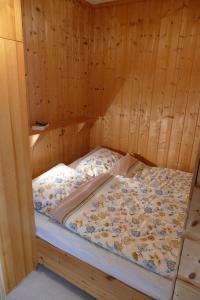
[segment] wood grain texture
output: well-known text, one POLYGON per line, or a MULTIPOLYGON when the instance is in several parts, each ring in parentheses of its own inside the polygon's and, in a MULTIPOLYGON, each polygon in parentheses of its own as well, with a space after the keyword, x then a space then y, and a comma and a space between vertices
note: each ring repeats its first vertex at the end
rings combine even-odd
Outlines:
POLYGON ((2 300, 6 300, 5 288, 4 287, 4 282, 2 270, 1 263, 0 264, 0 299, 2 300))
POLYGON ((21 8, 21 1, 19 0, 1 0, 0 3, 0 17, 1 15, 0 22, 0 37, 3 38, 14 40, 21 41, 23 40, 22 33, 22 29, 21 8))
POLYGON ((30 128, 29 134, 32 135, 38 134, 42 134, 52 130, 58 129, 74 125, 84 123, 94 123, 96 119, 95 118, 83 117, 77 117, 75 118, 68 118, 65 120, 60 121, 55 123, 51 123, 45 130, 37 130, 30 128))
POLYGON ((174 295, 173 300, 189 300, 187 299, 194 300, 199 300, 200 298, 200 289, 197 288, 183 281, 179 280, 177 280, 175 291, 174 295))
POLYGON ((198 187, 194 187, 192 198, 191 200, 189 214, 187 222, 186 232, 186 236, 191 239, 198 240, 200 241, 200 188, 198 187))
MULTIPOLYGON (((164 166, 189 171, 193 171, 200 137, 200 90, 198 82, 200 75, 200 17, 200 4, 198 0, 169 0, 165 1, 157 0, 123 1, 95 7, 88 6, 84 2, 68 0, 57 1, 26 0, 23 6, 25 43, 26 43, 26 70, 28 90, 30 123, 37 121, 45 121, 53 124, 69 118, 84 117, 100 117, 91 130, 90 148, 101 145, 126 151, 137 153, 159 166, 164 166)), ((48 135, 53 144, 57 142, 52 139, 52 134, 48 135)), ((33 165, 38 165, 39 161, 35 160, 33 165)))
POLYGON ((197 184, 198 170, 200 163, 200 147, 199 149, 196 161, 196 165, 195 169, 193 173, 193 182, 191 188, 189 214, 186 226, 186 230, 184 240, 180 261, 178 272, 173 299, 187 299, 189 298, 194 300, 199 299, 200 293, 200 236, 199 232, 200 226, 200 190, 197 184))
POLYGON ((38 262, 56 273, 77 286, 88 293, 92 295, 97 299, 102 300, 122 300, 120 299, 129 300, 146 300, 151 298, 132 288, 124 284, 115 278, 106 274, 101 271, 78 259, 64 252, 42 240, 37 239, 38 258, 38 262))
POLYGON ((0 110, 0 195, 0 253, 2 261, 5 280, 6 290, 8 291, 15 287, 34 267, 35 263, 34 230, 34 226, 32 196, 28 132, 27 110, 25 90, 25 86, 23 46, 21 42, 0 38, 0 89, 1 93, 0 110))
POLYGON ((102 144, 114 148, 139 154, 158 165, 189 171, 193 171, 200 138, 200 90, 199 86, 200 70, 200 2, 196 0, 168 0, 164 1, 158 0, 146 0, 116 5, 115 3, 93 9, 92 32, 90 42, 90 102, 91 114, 95 114, 99 118, 92 130, 91 137, 91 147, 102 144))
POLYGON ((82 124, 70 126, 63 128, 56 129, 42 134, 38 136, 36 134, 36 141, 32 143, 32 139, 34 139, 34 135, 31 139, 32 146, 31 148, 32 170, 32 174, 33 178, 43 173, 57 164, 62 162, 63 163, 69 164, 78 158, 86 154, 89 150, 90 138, 90 130, 91 124, 86 123, 82 123, 82 124))
POLYGON ((23 3, 23 25, 25 42, 26 62, 26 73, 28 93, 30 120, 31 125, 37 121, 43 121, 53 123, 73 117, 88 116, 88 73, 90 21, 92 9, 83 2, 69 0, 65 1, 63 0, 59 1, 25 0, 23 3))
POLYGON ((90 1, 93 6, 94 7, 99 8, 111 6, 116 5, 114 6, 118 5, 122 5, 130 3, 144 1, 142 0, 109 0, 105 1, 103 0, 98 1, 98 0, 97 1, 93 0, 95 1, 90 1))
POLYGON ((84 1, 63 0, 59 1, 25 0, 23 3, 23 24, 25 44, 26 70, 26 74, 28 95, 30 124, 40 121, 48 122, 52 128, 57 124, 61 124, 58 128, 41 136, 31 149, 33 177, 38 175, 60 162, 68 163, 89 151, 89 144, 90 126, 86 124, 73 125, 68 128, 64 128, 63 120, 66 120, 66 125, 76 118, 86 120, 89 114, 88 103, 89 105, 89 86, 88 82, 89 60, 89 38, 91 27, 91 21, 92 7, 84 1))
POLYGON ((179 267, 178 278, 191 284, 195 286, 200 289, 200 242, 198 241, 191 240, 187 239, 185 239, 183 247, 183 251, 181 257, 180 265, 179 267))
POLYGON ((199 188, 200 186, 200 167, 199 165, 197 177, 197 182, 196 183, 199 188))

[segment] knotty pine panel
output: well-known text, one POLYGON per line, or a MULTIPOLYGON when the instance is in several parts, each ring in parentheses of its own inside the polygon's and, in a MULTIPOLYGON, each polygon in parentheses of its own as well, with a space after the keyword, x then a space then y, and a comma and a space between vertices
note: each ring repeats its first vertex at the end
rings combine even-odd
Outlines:
POLYGON ((52 123, 65 119, 69 117, 84 116, 88 115, 88 72, 90 21, 92 12, 92 8, 83 1, 66 0, 55 1, 51 0, 47 1, 37 0, 23 0, 23 24, 25 44, 26 62, 26 71, 30 119, 31 124, 37 121, 44 121, 52 123))
POLYGON ((92 22, 92 31, 90 41, 90 67, 89 71, 90 103, 91 113, 100 117, 91 131, 91 148, 100 144, 125 151, 136 152, 158 165, 189 171, 193 171, 200 138, 200 56, 200 2, 196 0, 164 0, 146 0, 133 3, 95 7, 92 22))
MULTIPOLYGON (((30 125, 37 121, 45 121, 51 124, 55 124, 62 120, 67 120, 74 117, 88 116, 89 90, 89 37, 91 28, 90 24, 92 9, 89 4, 83 1, 73 0, 62 1, 23 0, 23 25, 25 45, 26 69, 27 89, 28 97, 30 125)), ((35 144, 31 148, 33 178, 61 162, 68 163, 89 151, 89 128, 85 125, 84 130, 79 132, 77 126, 71 126, 67 128, 55 130, 41 135, 35 144)))
POLYGON ((27 108, 25 90, 24 57, 23 43, 16 41, 0 38, 0 89, 1 93, 0 108, 0 203, 0 259, 2 264, 6 290, 9 291, 15 287, 28 273, 32 271, 36 264, 35 249, 34 224, 31 181, 30 160, 29 149, 27 108))
POLYGON ((69 164, 78 158, 84 155, 89 152, 90 136, 90 124, 83 123, 78 125, 69 126, 65 128, 58 129, 47 132, 40 135, 31 136, 30 139, 31 148, 32 170, 32 174, 33 178, 34 178, 48 170, 57 164, 63 162, 61 163, 69 164))
POLYGON ((1 0, 0 3, 0 37, 3 38, 14 40, 21 41, 23 40, 22 33, 22 29, 21 8, 21 0, 1 0))

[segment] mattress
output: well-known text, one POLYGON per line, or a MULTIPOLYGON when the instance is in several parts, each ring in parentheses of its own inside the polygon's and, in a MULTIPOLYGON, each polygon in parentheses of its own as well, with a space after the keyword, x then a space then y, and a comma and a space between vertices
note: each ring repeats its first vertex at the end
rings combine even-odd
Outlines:
POLYGON ((168 279, 148 271, 112 253, 93 244, 73 233, 64 228, 60 225, 54 222, 49 218, 35 211, 36 234, 38 237, 46 241, 52 245, 91 265, 116 278, 126 284, 156 299, 163 300, 171 299, 174 285, 174 282, 168 279))

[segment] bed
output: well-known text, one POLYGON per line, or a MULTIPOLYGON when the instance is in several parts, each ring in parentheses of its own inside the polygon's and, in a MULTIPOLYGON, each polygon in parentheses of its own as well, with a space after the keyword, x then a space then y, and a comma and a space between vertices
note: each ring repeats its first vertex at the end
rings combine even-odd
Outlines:
MULTIPOLYGON (((131 189, 132 193, 141 186, 141 181, 145 179, 145 185, 149 186, 152 192, 155 188, 154 184, 163 183, 163 177, 166 178, 166 170, 157 168, 153 169, 138 161, 128 171, 125 176, 115 175, 111 174, 110 178, 104 182, 100 189, 88 197, 89 201, 84 202, 84 206, 78 206, 77 209, 68 215, 64 222, 68 230, 48 217, 50 213, 55 210, 54 204, 62 207, 63 198, 70 196, 66 191, 60 193, 52 194, 51 188, 53 184, 48 185, 48 196, 55 197, 57 201, 47 201, 47 204, 42 206, 36 201, 37 212, 35 214, 38 251, 38 256, 39 262, 45 265, 65 278, 85 290, 99 299, 133 299, 171 299, 176 277, 176 270, 169 272, 172 267, 170 262, 169 267, 168 274, 164 274, 166 270, 159 272, 152 271, 152 264, 146 266, 142 263, 148 260, 142 260, 141 264, 137 263, 138 257, 138 253, 134 252, 133 261, 128 256, 110 253, 106 239, 103 245, 99 245, 98 241, 91 240, 91 229, 86 237, 87 222, 91 222, 91 209, 86 208, 92 203, 96 203, 95 198, 102 197, 102 193, 110 196, 110 186, 114 190, 121 185, 121 189, 126 183, 131 189), (86 226, 79 231, 70 225, 81 221, 77 218, 85 214, 86 226), (80 213, 82 208, 87 209, 83 214, 80 213), (137 177, 137 184, 131 179, 137 177), (160 180, 155 182, 156 175, 160 180), (84 271, 84 277, 80 274, 84 271), (81 230, 84 231, 81 237, 81 230)), ((109 171, 123 158, 121 154, 115 153, 111 153, 110 159, 107 150, 99 148, 88 155, 69 166, 73 169, 70 174, 76 174, 75 178, 75 185, 72 186, 72 193, 77 193, 77 186, 87 184, 91 179, 109 171), (100 156, 106 152, 105 159, 100 156), (92 161, 92 166, 87 167, 92 161)), ((39 196, 44 195, 44 186, 48 181, 43 178, 49 178, 51 171, 33 181, 34 191, 35 200, 39 197, 36 191, 38 182, 42 182, 42 194, 40 189, 39 196)), ((191 174, 178 173, 171 171, 172 182, 177 178, 176 186, 183 178, 183 174, 187 184, 187 189, 183 192, 189 194, 188 190, 191 174)), ((162 195, 166 203, 167 196, 172 202, 181 193, 178 188, 173 195, 162 195)), ((186 217, 186 208, 187 204, 185 199, 184 207, 180 208, 185 212, 179 225, 183 230, 186 217)), ((166 191, 170 188, 171 181, 167 179, 168 183, 159 187, 166 191)), ((180 237, 176 258, 178 266, 181 239, 180 237)), ((55 174, 59 168, 69 171, 66 166, 60 165, 53 170, 55 174)), ((60 190, 59 184, 63 184, 58 179, 56 190, 60 190)), ((134 234, 137 239, 138 231, 134 230, 134 234)), ((179 203, 182 203, 183 199, 180 196, 179 203)), ((171 202, 170 203, 172 211, 174 208, 171 202)), ((119 247, 120 243, 114 243, 119 247)), ((113 217, 108 214, 108 218, 113 217)))

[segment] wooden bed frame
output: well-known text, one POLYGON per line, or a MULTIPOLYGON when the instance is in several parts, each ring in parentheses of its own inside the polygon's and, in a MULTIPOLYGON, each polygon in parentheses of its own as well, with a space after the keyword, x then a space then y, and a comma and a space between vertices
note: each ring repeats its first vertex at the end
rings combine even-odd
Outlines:
MULTIPOLYGON (((129 153, 130 154, 135 157, 135 158, 148 165, 151 167, 155 167, 158 166, 154 163, 148 160, 139 154, 135 153, 129 153)), ((108 147, 103 145, 100 147, 103 147, 109 149, 109 150, 117 152, 123 155, 125 155, 128 153, 126 152, 119 150, 118 150, 114 148, 108 147)))
POLYGON ((147 300, 154 299, 150 297, 133 288, 132 288, 113 277, 88 264, 65 252, 53 246, 47 242, 41 239, 37 238, 37 255, 38 263, 46 267, 57 274, 78 287, 83 290, 97 299, 104 300, 147 300))

